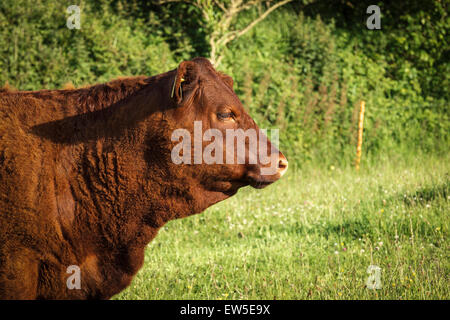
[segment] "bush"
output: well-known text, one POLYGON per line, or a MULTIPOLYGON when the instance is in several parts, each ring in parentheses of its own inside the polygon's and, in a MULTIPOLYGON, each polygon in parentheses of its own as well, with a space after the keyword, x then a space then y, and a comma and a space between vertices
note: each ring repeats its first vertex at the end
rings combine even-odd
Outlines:
POLYGON ((352 38, 350 33, 337 28, 333 20, 326 22, 319 16, 314 17, 296 16, 289 10, 280 10, 274 13, 251 32, 231 46, 224 61, 224 68, 235 77, 238 84, 236 90, 247 107, 263 127, 277 127, 281 129, 281 145, 291 158, 298 159, 300 163, 306 161, 318 161, 328 165, 335 164, 350 165, 355 157, 358 113, 361 99, 366 101, 363 149, 364 155, 375 156, 381 153, 388 153, 399 148, 430 151, 447 151, 449 123, 446 108, 441 107, 448 102, 445 98, 440 100, 421 95, 408 77, 393 77, 389 55, 368 55, 359 38, 352 38))
MULTIPOLYGON (((355 156, 358 112, 361 99, 366 101, 363 149, 363 161, 395 152, 448 152, 449 144, 448 84, 449 64, 444 57, 448 54, 448 18, 444 2, 433 1, 423 5, 414 0, 410 5, 398 3, 379 3, 382 10, 382 30, 372 31, 364 28, 366 2, 349 0, 346 4, 328 0, 304 5, 295 3, 276 10, 244 36, 230 43, 220 68, 234 77, 236 91, 245 106, 262 128, 279 128, 282 150, 299 165, 308 160, 328 165, 351 165, 355 156)), ((67 5, 52 1, 3 0, 0 4, 0 84, 7 82, 21 90, 35 90, 45 88, 59 88, 69 81, 76 86, 107 81, 122 75, 156 74, 175 68, 181 60, 208 55, 208 32, 200 28, 202 16, 192 6, 182 3, 159 6, 151 1, 104 0, 82 2, 81 30, 70 30, 66 27, 67 5)), ((248 11, 237 23, 244 27, 259 14, 257 9, 248 11)))
POLYGON ((162 37, 152 32, 152 26, 144 23, 142 19, 130 20, 113 13, 111 8, 107 2, 87 2, 81 8, 81 29, 67 29, 66 20, 69 16, 66 3, 42 0, 32 2, 28 1, 4 0, 0 6, 0 82, 9 82, 12 86, 25 90, 34 90, 44 88, 58 88, 68 81, 76 85, 108 81, 117 76, 161 73, 176 66, 172 53, 162 37))

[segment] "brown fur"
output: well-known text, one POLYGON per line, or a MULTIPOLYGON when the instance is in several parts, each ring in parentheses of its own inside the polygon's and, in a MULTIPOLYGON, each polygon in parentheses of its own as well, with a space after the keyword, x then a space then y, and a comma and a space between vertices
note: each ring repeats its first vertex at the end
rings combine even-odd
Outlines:
POLYGON ((0 299, 64 299, 109 298, 126 288, 143 263, 145 246, 156 236, 159 229, 168 221, 201 212, 210 206, 236 193, 239 188, 249 184, 259 188, 279 179, 280 174, 261 177, 258 173, 259 165, 200 165, 172 164, 170 152, 175 143, 170 140, 172 130, 183 127, 192 132, 194 120, 202 120, 204 128, 257 128, 253 120, 245 113, 239 100, 233 91, 231 78, 214 70, 207 59, 197 58, 181 63, 178 69, 157 76, 127 78, 79 89, 61 90, 45 90, 29 92, 0 90, 0 230, 0 299), (81 290, 66 288, 67 269, 71 265, 78 265, 81 271, 81 290), (215 112, 224 106, 232 106, 239 116, 235 122, 223 123, 214 118, 215 112), (174 79, 176 84, 175 97, 170 97, 174 79), (183 98, 179 93, 181 83, 183 98))

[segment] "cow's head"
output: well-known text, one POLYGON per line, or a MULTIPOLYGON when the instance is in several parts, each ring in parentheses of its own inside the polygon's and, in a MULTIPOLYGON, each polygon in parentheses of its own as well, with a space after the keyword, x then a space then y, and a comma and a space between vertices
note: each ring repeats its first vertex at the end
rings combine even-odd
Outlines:
POLYGON ((276 181, 286 172, 288 163, 284 155, 272 145, 243 107, 241 102, 233 90, 233 81, 231 77, 216 71, 208 60, 203 58, 196 58, 191 61, 183 61, 177 69, 169 73, 170 85, 170 104, 164 111, 162 117, 170 129, 166 134, 170 135, 170 153, 165 153, 165 161, 171 162, 172 171, 178 179, 196 188, 199 197, 210 197, 212 203, 204 205, 208 206, 234 194, 241 187, 248 185, 258 188, 262 188, 276 181))

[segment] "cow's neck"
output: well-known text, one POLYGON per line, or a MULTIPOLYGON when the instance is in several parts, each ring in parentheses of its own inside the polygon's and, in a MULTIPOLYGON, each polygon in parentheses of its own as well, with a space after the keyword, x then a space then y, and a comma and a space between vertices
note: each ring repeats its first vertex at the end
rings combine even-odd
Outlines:
MULTIPOLYGON (((167 77, 163 75, 151 80, 152 84, 117 102, 110 106, 94 106, 93 111, 74 120, 72 124, 79 132, 72 140, 72 147, 76 172, 73 176, 72 191, 76 202, 80 204, 77 209, 88 224, 79 228, 87 238, 98 234, 107 242, 103 245, 114 247, 144 246, 155 236, 158 229, 168 221, 177 217, 183 217, 202 210, 196 206, 193 196, 193 187, 186 181, 175 179, 177 169, 165 159, 170 159, 170 150, 167 139, 168 129, 160 112, 161 102, 154 98, 160 96, 161 88, 166 87, 167 77), (99 111, 99 116, 91 115, 99 111)), ((91 241, 98 243, 98 238, 91 241)))
MULTIPOLYGON (((167 158, 163 155, 170 151, 169 147, 155 136, 144 135, 140 136, 129 130, 130 137, 125 136, 121 139, 92 142, 86 145, 77 164, 79 171, 76 176, 82 177, 75 182, 73 190, 80 212, 83 217, 82 221, 88 221, 89 225, 79 227, 88 229, 84 233, 87 237, 98 234, 110 249, 143 248, 156 236, 158 229, 171 220, 184 217, 201 212, 213 203, 225 199, 224 195, 215 193, 210 195, 198 185, 179 175, 180 168, 171 163, 161 162, 167 158), (198 202, 199 198, 210 202, 198 202)), ((91 242, 99 243, 97 238, 91 242)))
MULTIPOLYGON (((88 248, 97 247, 97 254, 107 254, 111 252, 142 256, 145 247, 167 221, 201 212, 213 203, 224 199, 224 196, 216 193, 209 195, 191 180, 180 177, 180 168, 170 162, 170 131, 160 111, 162 102, 156 98, 161 95, 162 86, 157 81, 167 82, 167 78, 155 79, 154 87, 149 87, 139 91, 130 99, 125 98, 111 106, 100 108, 101 116, 90 115, 76 119, 75 127, 80 133, 72 139, 73 161, 74 174, 69 177, 76 210, 75 216, 79 218, 75 228, 88 248), (196 199, 201 194, 202 202, 196 199)), ((129 259, 130 266, 133 270, 139 266, 139 259, 129 259)), ((165 83, 164 88, 169 96, 170 87, 165 83)))

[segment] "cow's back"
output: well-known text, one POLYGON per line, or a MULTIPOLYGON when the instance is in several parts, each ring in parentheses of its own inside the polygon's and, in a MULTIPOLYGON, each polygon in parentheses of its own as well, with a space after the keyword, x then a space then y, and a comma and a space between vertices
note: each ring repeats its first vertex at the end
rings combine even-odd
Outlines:
POLYGON ((3 238, 11 242, 11 238, 36 239, 51 242, 60 239, 48 239, 52 236, 60 238, 62 232, 57 219, 73 220, 68 211, 74 205, 70 193, 70 174, 75 175, 74 169, 86 142, 79 134, 89 134, 88 129, 95 134, 102 125, 96 118, 101 112, 147 85, 148 77, 141 76, 115 80, 107 83, 71 90, 15 91, 0 89, 0 230, 12 229, 10 236, 7 231, 0 234, 0 247, 3 238), (98 128, 93 128, 86 115, 93 115, 92 121, 98 128), (43 236, 46 231, 51 232, 43 236))
POLYGON ((43 118, 37 114, 43 106, 38 106, 41 100, 14 93, 0 92, 0 227, 2 231, 0 235, 0 282, 4 278, 13 278, 10 268, 32 268, 28 270, 21 270, 27 274, 31 275, 37 272, 38 266, 34 265, 29 261, 16 261, 16 255, 31 260, 42 251, 48 250, 49 239, 54 232, 56 221, 52 221, 54 212, 54 191, 52 195, 52 176, 49 168, 51 164, 52 144, 34 135, 30 131, 31 126, 43 118), (25 256, 24 252, 29 252, 25 256))
MULTIPOLYGON (((85 242, 80 240, 83 235, 89 238, 90 233, 81 233, 82 225, 82 219, 75 215, 75 201, 72 191, 83 178, 79 174, 79 161, 86 145, 85 141, 71 140, 74 130, 82 126, 92 128, 83 123, 86 119, 85 114, 95 114, 120 100, 134 90, 133 83, 130 79, 128 85, 101 85, 86 89, 25 92, 0 91, 0 231, 0 300, 6 298, 23 299, 66 297, 66 267, 75 264, 84 270, 84 286, 82 291, 73 290, 69 292, 72 298, 94 297, 99 295, 96 285, 99 280, 96 256, 85 242), (60 140, 61 134, 69 138, 60 140)), ((129 275, 125 275, 126 282, 118 284, 122 287, 127 285, 131 279, 129 275)), ((145 85, 140 77, 135 80, 140 85, 145 85)), ((105 293, 99 296, 109 297, 110 293, 105 293)), ((120 283, 122 278, 118 277, 120 283)))

